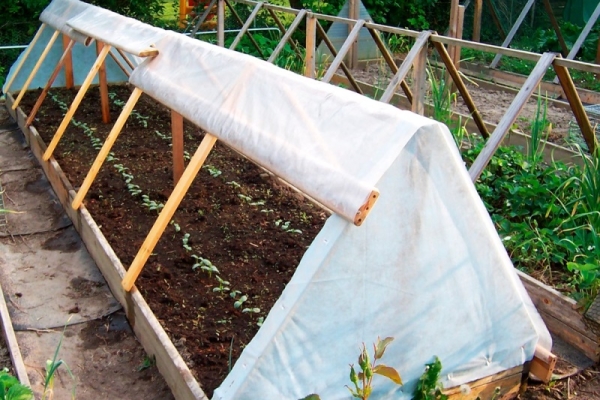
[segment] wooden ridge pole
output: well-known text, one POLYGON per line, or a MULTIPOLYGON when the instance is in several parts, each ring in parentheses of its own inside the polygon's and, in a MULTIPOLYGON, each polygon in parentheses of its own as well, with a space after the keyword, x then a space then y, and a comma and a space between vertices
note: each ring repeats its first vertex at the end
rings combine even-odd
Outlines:
MULTIPOLYGON (((244 26, 245 24, 243 20, 239 15, 235 9, 228 0, 224 0, 226 5, 230 10, 232 14, 240 24, 240 25, 244 26)), ((264 59, 264 54, 260 46, 256 41, 250 32, 248 32, 248 36, 251 41, 263 59, 264 59)), ((250 23, 253 21, 249 18, 250 23)), ((241 37, 240 35, 240 39, 241 41, 241 37)), ((242 33, 242 31, 239 32, 242 33)))
MULTIPOLYGON (((331 41, 322 27, 320 23, 317 18, 316 26, 317 32, 330 51, 334 57, 334 59, 337 57, 338 53, 335 47, 331 41)), ((359 85, 354 78, 352 74, 344 62, 342 60, 340 66, 352 86, 357 93, 363 94, 363 92, 359 85)), ((318 62, 321 64, 321 61, 318 62)))
POLYGON ((352 30, 345 41, 337 55, 328 69, 326 73, 322 79, 323 82, 329 82, 333 76, 336 72, 351 47, 353 43, 357 38, 365 22, 363 19, 356 21, 352 30))
MULTIPOLYGON (((72 89, 74 86, 73 63, 72 62, 72 53, 70 49, 67 53, 64 63, 65 85, 67 89, 72 89)), ((62 36, 63 48, 66 52, 67 46, 71 49, 73 45, 70 43, 74 43, 74 40, 68 37, 67 35, 63 34, 62 36)))
POLYGON ((66 69, 66 65, 71 57, 71 50, 75 42, 72 38, 68 43, 51 76, 47 82, 30 113, 24 126, 30 126, 35 118, 36 115, 48 92, 58 75, 64 65, 66 69))
POLYGON ((304 76, 314 79, 316 78, 316 40, 317 20, 313 13, 309 12, 306 19, 306 48, 305 65, 304 76))
POLYGON ((462 97, 469 110, 474 121, 477 126, 480 133, 484 138, 488 138, 490 136, 485 123, 474 102, 465 84, 461 77, 458 69, 454 65, 447 50, 442 43, 433 41, 433 44, 444 63, 448 72, 462 97))
POLYGON ((96 177, 104 161, 108 155, 128 118, 133 108, 137 102, 142 92, 139 88, 135 88, 129 98, 115 124, 111 130, 94 162, 84 180, 71 205, 74 210, 79 209, 88 191, 96 177))
POLYGON ((590 122, 569 72, 567 68, 554 63, 553 65, 557 78, 559 81, 572 110, 585 141, 591 153, 595 151, 597 146, 597 142, 594 130, 590 122))
POLYGON ((553 62, 556 57, 556 53, 544 53, 538 62, 504 115, 501 119, 479 155, 474 162, 469 170, 469 174, 473 182, 477 180, 499 146, 505 136, 516 119, 519 113, 531 95, 542 79, 548 68, 553 62))
MULTIPOLYGON (((394 60, 392 56, 379 35, 378 31, 370 27, 367 27, 369 32, 379 49, 384 59, 390 68, 395 75, 399 69, 394 60)), ((413 95, 409 87, 403 79, 400 83, 401 87, 405 94, 409 102, 412 104, 413 95)))
POLYGON ((35 45, 47 25, 43 22, 38 29, 34 37, 24 52, 12 75, 6 84, 4 92, 8 93, 12 84, 13 84, 14 80, 20 71, 25 61, 28 57, 32 49, 35 45))
MULTIPOLYGON (((511 42, 522 23, 527 14, 533 5, 536 0, 528 0, 528 1, 522 10, 517 20, 511 29, 508 35, 500 47, 508 48, 511 42)), ((498 52, 490 65, 491 68, 496 68, 503 54, 499 53, 498 52)))
POLYGON ((11 106, 14 111, 18 106, 21 100, 25 94, 31 82, 37 73, 39 69, 43 63, 46 57, 61 31, 56 30, 49 41, 46 46, 29 75, 13 105, 11 106))
MULTIPOLYGON (((252 23, 261 9, 264 3, 258 2, 249 16, 247 20, 243 25, 240 31, 232 43, 229 48, 230 50, 234 50, 240 42, 242 38, 247 31, 250 27, 252 23)), ((257 50, 263 59, 264 55, 260 46, 256 45, 257 50)), ((226 3, 229 4, 229 2, 226 3)), ((248 35, 251 36, 251 34, 248 35)))
MULTIPOLYGON (((101 103, 101 108, 102 120, 105 124, 110 122, 110 110, 108 94, 108 88, 106 72, 106 67, 105 60, 103 60, 98 71, 99 81, 99 87, 101 103)), ((105 44, 97 40, 96 39, 96 52, 99 56, 105 44)))
MULTIPOLYGON (((431 31, 422 31, 407 55, 400 67, 391 80, 379 101, 386 103, 390 102, 400 82, 404 81, 405 78, 417 58, 420 54, 422 49, 426 47, 428 40, 431 35, 431 31)), ((420 66, 424 69, 427 66, 420 66)), ((415 66, 416 71, 417 66, 415 66)))
POLYGON ((146 262, 176 210, 211 150, 216 142, 217 138, 207 132, 204 138, 189 163, 182 176, 154 224, 123 279, 122 284, 124 290, 130 291, 146 262))
POLYGON ((543 0, 544 6, 547 14, 550 18, 551 24, 557 36, 557 38, 562 50, 562 55, 566 57, 569 52, 568 46, 567 46, 558 23, 549 0, 543 0))
POLYGON ((307 14, 307 10, 302 9, 296 16, 294 20, 276 47, 273 52, 270 56, 267 61, 271 63, 274 63, 276 59, 279 54, 283 49, 285 45, 291 37, 294 32, 307 14))
POLYGON ((76 96, 68 110, 59 127, 54 135, 43 156, 43 161, 48 161, 69 124, 72 118, 99 69, 111 48, 111 45, 105 45, 102 49, 100 53, 79 90, 76 96))
POLYGON ((481 32, 482 7, 482 0, 475 0, 474 7, 473 27, 472 40, 476 42, 480 42, 481 32))
POLYGON ((184 160, 184 125, 183 116, 175 111, 171 109, 171 121, 172 143, 173 169, 173 181, 175 186, 179 181, 185 169, 184 160))

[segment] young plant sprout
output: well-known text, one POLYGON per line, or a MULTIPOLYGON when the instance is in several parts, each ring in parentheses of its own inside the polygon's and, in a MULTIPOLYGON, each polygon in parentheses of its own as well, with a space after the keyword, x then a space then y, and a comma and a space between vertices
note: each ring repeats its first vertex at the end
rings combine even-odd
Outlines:
POLYGON ((277 227, 281 227, 282 230, 288 233, 296 233, 301 234, 302 232, 301 230, 297 229, 290 228, 290 221, 285 221, 285 222, 281 219, 278 220, 274 222, 277 227))
POLYGON ((220 272, 219 271, 216 266, 213 265, 210 260, 194 255, 191 256, 197 261, 192 267, 193 270, 197 270, 195 269, 199 268, 210 276, 211 278, 213 273, 217 274, 220 272))
POLYGON ((223 173, 219 169, 211 165, 205 165, 203 168, 207 169, 212 177, 215 178, 221 175, 223 173))
POLYGON ((260 308, 244 308, 242 311, 242 313, 260 313, 260 308))
POLYGON ((243 304, 243 303, 247 301, 248 299, 246 295, 242 295, 234 304, 234 308, 239 309, 243 304))
POLYGON ((223 293, 230 290, 230 282, 223 279, 218 275, 216 275, 216 278, 219 283, 219 286, 214 288, 213 287, 213 292, 216 292, 223 293))
MULTIPOLYGON (((182 239, 182 244, 184 248, 186 251, 190 251, 192 250, 191 246, 188 245, 189 237, 190 239, 190 235, 189 233, 185 233, 182 239)), ((193 255, 191 256, 197 260, 198 260, 198 256, 193 255)), ((193 269, 195 269, 194 266, 193 269)))

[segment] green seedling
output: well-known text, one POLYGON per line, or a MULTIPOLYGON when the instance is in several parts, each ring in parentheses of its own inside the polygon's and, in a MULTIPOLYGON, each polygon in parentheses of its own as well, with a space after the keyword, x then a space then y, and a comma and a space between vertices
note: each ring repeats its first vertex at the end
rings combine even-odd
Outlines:
POLYGON ((230 289, 229 284, 230 286, 230 282, 223 279, 218 275, 216 275, 216 278, 219 283, 219 286, 214 288, 213 287, 213 292, 217 292, 222 293, 229 291, 230 289))
POLYGON ((199 268, 210 276, 211 278, 213 273, 217 274, 220 272, 219 271, 216 266, 213 265, 210 260, 194 255, 191 256, 197 261, 192 267, 193 270, 197 270, 195 269, 199 268))
POLYGON ((249 298, 245 295, 242 295, 234 304, 234 308, 239 309, 248 299, 249 298))
POLYGON ((232 290, 230 293, 230 297, 232 297, 234 299, 239 295, 242 293, 238 290, 232 290))
POLYGON ((238 194, 238 197, 245 201, 249 203, 252 201, 252 198, 248 196, 242 194, 238 194))
POLYGON ((229 181, 231 182, 226 182, 227 185, 230 185, 234 187, 235 188, 240 188, 241 186, 240 184, 235 181, 229 181))
POLYGON ((221 175, 223 173, 219 169, 214 166, 210 165, 205 165, 203 168, 207 169, 210 175, 214 178, 215 178, 221 175))
POLYGON ((379 337, 373 347, 373 359, 372 363, 369 354, 363 342, 361 352, 358 358, 358 364, 361 370, 357 373, 352 363, 350 366, 350 380, 355 388, 346 386, 354 398, 367 400, 372 392, 372 383, 374 375, 380 375, 389 379, 398 385, 403 385, 400 375, 397 370, 392 367, 377 363, 383 356, 387 347, 394 339, 393 337, 388 337, 382 340, 379 337))
POLYGON ((242 311, 242 313, 260 313, 260 308, 244 308, 242 311))
MULTIPOLYGON (((188 244, 190 236, 190 234, 189 233, 185 233, 182 239, 182 244, 185 250, 187 251, 191 251, 192 249, 192 247, 188 244)), ((193 258, 198 259, 198 256, 192 255, 193 258)), ((194 267, 193 269, 195 269, 194 267)))
POLYGON ((8 369, 5 368, 0 370, 0 400, 31 400, 34 398, 32 390, 28 387, 20 383, 18 379, 8 373, 8 369))
POLYGON ((294 233, 301 234, 302 232, 301 230, 297 229, 290 228, 290 221, 285 221, 285 223, 282 219, 278 219, 280 220, 275 221, 275 225, 283 230, 288 233, 294 233))
POLYGON ((176 232, 180 232, 181 228, 180 225, 173 220, 171 220, 170 223, 174 228, 176 232))
MULTIPOLYGON (((58 359, 58 355, 60 350, 67 326, 68 320, 64 327, 58 344, 55 351, 52 359, 46 361, 46 371, 43 384, 44 388, 42 395, 42 400, 53 400, 53 390, 55 377, 57 372, 60 367, 64 365, 65 368, 73 381, 75 381, 75 377, 69 367, 64 360, 58 359)), ((75 399, 75 383, 72 390, 72 398, 75 399)))

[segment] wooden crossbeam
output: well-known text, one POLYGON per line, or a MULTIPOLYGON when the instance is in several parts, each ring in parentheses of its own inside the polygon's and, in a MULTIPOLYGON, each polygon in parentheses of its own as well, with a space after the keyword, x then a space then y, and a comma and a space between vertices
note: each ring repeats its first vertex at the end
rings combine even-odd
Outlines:
POLYGON ((306 47, 305 65, 304 76, 314 79, 316 78, 316 40, 317 20, 313 13, 307 13, 306 26, 306 42, 305 49, 306 47))
MULTIPOLYGON (((4 93, 8 93, 12 84, 13 84, 14 80, 20 71, 24 63, 28 57, 32 49, 36 43, 39 39, 44 30, 47 25, 43 22, 38 29, 34 37, 26 49, 23 55, 20 60, 16 66, 12 75, 6 84, 4 88, 4 93)), ((13 110, 16 108, 12 108, 13 110)))
MULTIPOLYGON (((533 5, 536 0, 528 0, 528 1, 522 10, 517 20, 511 29, 508 35, 504 41, 501 46, 502 47, 508 48, 511 42, 522 23, 527 14, 533 5)), ((495 57, 490 65, 491 68, 496 68, 503 54, 498 53, 495 57)))
POLYGON ((379 100, 385 103, 389 103, 391 100, 400 82, 403 82, 411 67, 423 48, 425 48, 431 35, 431 31, 422 31, 419 35, 413 46, 411 48, 405 59, 391 80, 383 94, 379 100))
MULTIPOLYGON (((247 32, 258 13, 261 9, 264 3, 260 2, 256 4, 256 5, 247 20, 243 25, 240 31, 228 49, 234 50, 240 42, 242 38, 247 32)), ((261 57, 264 58, 264 54, 258 43, 255 42, 254 39, 250 33, 247 33, 249 37, 254 44, 261 57)), ((242 22, 242 20, 234 9, 230 4, 229 1, 225 0, 230 9, 233 15, 237 16, 238 21, 242 22)))
MULTIPOLYGON (((316 26, 318 34, 326 45, 334 57, 335 58, 337 57, 338 53, 335 47, 327 35, 317 18, 316 26)), ((358 93, 363 94, 362 90, 354 78, 352 74, 348 68, 342 60, 340 66, 342 70, 348 79, 354 90, 358 93)))
POLYGON ((61 57, 56 65, 54 70, 37 100, 28 117, 25 125, 29 127, 32 123, 48 92, 64 65, 66 70, 67 61, 71 55, 71 51, 74 44, 75 43, 73 39, 71 39, 65 48, 61 57))
POLYGON ((182 176, 158 217, 141 247, 122 281, 122 285, 125 291, 130 291, 149 257, 176 210, 216 142, 217 138, 211 134, 207 133, 189 163, 182 176))
POLYGON ((84 198, 96 177, 103 163, 119 135, 132 110, 142 93, 141 89, 135 88, 129 98, 115 124, 111 130, 94 162, 84 180, 72 203, 72 208, 75 210, 79 209, 82 203, 84 198))
POLYGON ((43 160, 46 161, 51 157, 53 152, 58 144, 60 140, 84 96, 105 59, 111 47, 110 45, 105 45, 101 51, 81 86, 76 96, 68 110, 59 127, 55 133, 43 156, 43 160))
POLYGON ((294 20, 270 56, 267 61, 273 63, 276 59, 279 54, 283 49, 285 45, 291 37, 294 32, 307 14, 307 11, 303 9, 296 16, 294 20))
POLYGON ((488 138, 490 136, 485 123, 470 94, 451 58, 444 45, 438 42, 433 42, 435 48, 442 59, 450 76, 451 76, 453 81, 466 104, 473 119, 477 126, 480 133, 484 138, 488 138))
POLYGON ((556 53, 544 53, 529 76, 497 126, 479 155, 474 162, 469 170, 469 174, 473 182, 477 180, 484 169, 487 165, 517 117, 523 107, 533 92, 540 82, 547 70, 552 64, 556 57, 556 53))
POLYGON ((43 63, 46 57, 60 33, 60 31, 56 30, 47 44, 44 50, 38 59, 28 77, 15 101, 13 105, 13 111, 17 108, 20 102, 23 97, 36 74, 43 63))
POLYGON ((343 60, 350 49, 353 43, 357 38, 365 22, 363 19, 356 21, 352 30, 343 44, 338 53, 322 79, 323 82, 329 82, 340 66, 343 60))

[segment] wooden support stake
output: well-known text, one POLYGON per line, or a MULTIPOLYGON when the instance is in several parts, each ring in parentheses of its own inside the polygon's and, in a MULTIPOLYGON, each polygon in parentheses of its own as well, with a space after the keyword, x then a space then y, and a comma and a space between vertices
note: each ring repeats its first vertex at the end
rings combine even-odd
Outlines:
POLYGON ((535 350, 534 357, 531 363, 529 372, 533 375, 541 380, 545 383, 549 383, 552 377, 552 374, 557 362, 557 357, 549 351, 539 346, 537 346, 535 350))
MULTIPOLYGON (((337 58, 338 53, 335 47, 328 37, 317 18, 316 28, 317 26, 317 31, 319 35, 330 51, 334 57, 334 59, 337 58)), ((359 85, 354 78, 352 74, 348 68, 342 60, 340 66, 347 77, 354 90, 358 93, 363 94, 363 92, 359 85)), ((321 64, 321 61, 318 62, 321 64)))
MULTIPOLYGON (((230 10, 232 14, 240 24, 240 25, 244 26, 245 24, 243 20, 239 15, 235 9, 228 0, 225 0, 225 4, 227 5, 230 10)), ((265 58, 264 54, 260 46, 256 41, 250 32, 247 32, 248 36, 251 41, 256 49, 263 59, 265 58)), ((249 20, 246 23, 250 22, 251 24, 252 21, 249 16, 249 20)), ((239 33, 243 35, 242 29, 239 33)), ((241 40, 241 36, 239 36, 240 38, 241 40)))
POLYGON ((58 75, 64 65, 66 69, 66 63, 68 59, 70 59, 71 54, 71 50, 75 42, 71 39, 67 45, 52 74, 50 78, 47 82, 45 86, 37 100, 28 117, 25 125, 30 126, 35 118, 36 115, 48 92, 58 75))
POLYGON ((488 138, 490 135, 487 129, 486 125, 473 100, 457 69, 455 67, 451 59, 449 54, 443 44, 439 42, 433 42, 435 48, 442 59, 446 67, 449 74, 466 104, 473 119, 477 126, 480 133, 484 138, 488 138))
POLYGON ((73 71, 72 54, 71 49, 74 43, 73 39, 69 38, 67 35, 63 34, 62 37, 63 48, 65 52, 63 55, 66 53, 66 57, 64 63, 65 85, 67 89, 72 89, 74 86, 74 78, 73 71), (69 50, 67 53, 67 47, 69 50))
POLYGON ((85 197, 97 175, 103 163, 110 151, 119 135, 131 112, 143 91, 138 88, 135 88, 121 112, 115 124, 112 128, 101 149, 83 182, 72 203, 72 208, 75 210, 79 209, 85 197))
POLYGON ((207 133, 189 163, 182 176, 154 224, 123 279, 122 284, 124 290, 130 291, 146 262, 176 210, 203 164, 218 138, 207 133))
POLYGON ((287 31, 271 54, 267 61, 271 63, 274 63, 276 59, 279 54, 283 49, 285 45, 291 37, 294 32, 302 21, 307 13, 307 10, 302 9, 296 16, 294 20, 290 26, 287 31))
POLYGON ((502 38, 506 38, 506 33, 499 19, 493 4, 493 0, 485 0, 488 7, 488 9, 497 28, 502 37, 502 38))
POLYGON ((476 159, 469 170, 469 174, 473 182, 477 180, 485 167, 499 146, 505 136, 516 119, 519 113, 531 95, 542 79, 548 68, 556 57, 556 53, 544 53, 538 62, 504 115, 499 122, 496 128, 488 140, 485 146, 476 159))
POLYGON ((13 111, 17 108, 20 102, 27 90, 31 82, 37 73, 42 64, 57 38, 61 31, 56 30, 47 44, 45 48, 29 75, 13 105, 13 111))
POLYGON ((218 46, 223 47, 225 46, 224 26, 225 18, 225 0, 218 0, 217 7, 217 42, 218 46))
POLYGON ((482 6, 482 0, 475 0, 474 7, 473 29, 472 38, 473 41, 478 42, 480 41, 481 33, 482 6))
MULTIPOLYGON (((282 22, 273 9, 269 8, 267 10, 275 22, 279 29, 282 35, 286 35, 286 30, 282 22)), ((293 40, 289 42, 291 46, 296 53, 299 58, 303 58, 303 55, 294 40, 293 40)))
MULTIPOLYGON (((390 102, 400 82, 403 82, 410 69, 417 58, 421 56, 421 50, 426 47, 428 40, 431 35, 431 31, 422 31, 419 35, 400 67, 391 80, 379 101, 386 103, 390 102)), ((423 73, 425 73, 426 66, 419 66, 423 68, 423 73)), ((415 71, 417 67, 415 64, 415 71)))
MULTIPOLYGON (((106 72, 106 66, 104 60, 100 66, 98 71, 99 81, 99 89, 100 93, 101 105, 102 120, 105 124, 110 122, 110 111, 108 93, 107 79, 106 72)), ((104 45, 101 41, 96 40, 96 51, 98 56, 100 54, 104 45)))
POLYGON ((321 80, 328 83, 331 79, 336 72, 354 42, 358 36, 363 25, 364 25, 365 21, 361 19, 361 20, 356 21, 352 30, 345 41, 337 55, 328 69, 325 75, 321 80))
MULTIPOLYGON (((456 32, 456 38, 462 39, 463 33, 464 16, 465 12, 465 6, 459 6, 458 9, 456 32)), ((460 66, 461 48, 460 46, 455 46, 454 48, 453 63, 456 69, 460 70, 460 66)))
POLYGON ((59 142, 66 129, 89 87, 94 78, 107 55, 111 47, 110 45, 105 45, 102 49, 100 53, 79 90, 76 96, 62 121, 59 127, 54 135, 43 156, 43 160, 46 161, 52 156, 52 154, 59 142))
POLYGON ((595 151, 597 144, 595 133, 593 128, 586 113, 578 93, 567 68, 554 63, 553 66, 560 84, 573 112, 579 127, 588 147, 592 153, 595 151))
POLYGON ((130 76, 130 72, 117 57, 113 52, 114 48, 109 52, 109 54, 113 60, 123 72, 128 78, 130 76))
POLYGON ((569 52, 568 46, 567 46, 558 23, 549 0, 543 0, 544 5, 546 12, 550 18, 551 24, 557 36, 557 38, 562 50, 562 55, 566 57, 569 52))
POLYGON ((315 62, 316 54, 316 40, 317 20, 313 13, 307 13, 306 26, 306 48, 305 65, 304 76, 314 79, 316 78, 316 60, 315 62))
MULTIPOLYGON (((378 32, 375 29, 368 27, 368 30, 379 49, 384 59, 390 68, 395 75, 399 69, 389 51, 381 39, 378 32)), ((403 79, 400 84, 409 102, 412 104, 413 95, 410 89, 403 79)))
MULTIPOLYGON (((243 25, 240 31, 229 48, 230 50, 234 50, 240 42, 242 38, 247 31, 250 27, 252 23, 263 6, 263 2, 258 2, 251 13, 247 20, 243 25)), ((262 50, 259 45, 255 45, 258 51, 264 59, 264 53, 263 55, 262 50)))
MULTIPOLYGON (((347 63, 350 70, 357 68, 358 64, 358 35, 353 42, 348 52, 347 63)), ((360 10, 359 12, 360 0, 348 0, 349 6, 349 19, 356 21, 360 18, 360 10)), ((348 35, 352 32, 353 27, 349 24, 347 25, 348 35)))
POLYGON ((423 115, 425 114, 425 103, 426 81, 427 55, 427 48, 426 44, 431 32, 426 36, 423 44, 418 51, 413 66, 413 95, 414 93, 413 101, 411 105, 411 111, 418 114, 423 115))
POLYGON ((31 42, 25 50, 19 62, 15 68, 13 74, 5 85, 4 90, 5 93, 9 93, 10 88, 16 77, 20 71, 25 61, 28 57, 32 49, 35 45, 44 30, 47 25, 44 23, 42 23, 31 42))
POLYGON ((365 203, 361 206, 357 212, 353 222, 357 226, 361 226, 377 200, 379 196, 379 190, 373 190, 369 195, 365 203))
POLYGON ((183 116, 175 111, 171 109, 171 120, 172 142, 173 164, 173 181, 175 186, 179 181, 185 169, 184 160, 184 125, 183 116))
MULTIPOLYGON (((449 37, 456 38, 457 27, 458 23, 458 14, 459 0, 450 0, 450 11, 449 28, 448 35, 449 37)), ((455 46, 450 44, 448 47, 448 51, 452 59, 454 60, 455 46)))
MULTIPOLYGON (((522 23, 527 14, 533 5, 536 0, 528 0, 512 28, 511 29, 508 35, 500 47, 508 48, 511 42, 522 23)), ((491 68, 496 68, 503 54, 498 53, 495 57, 490 65, 491 68)))

